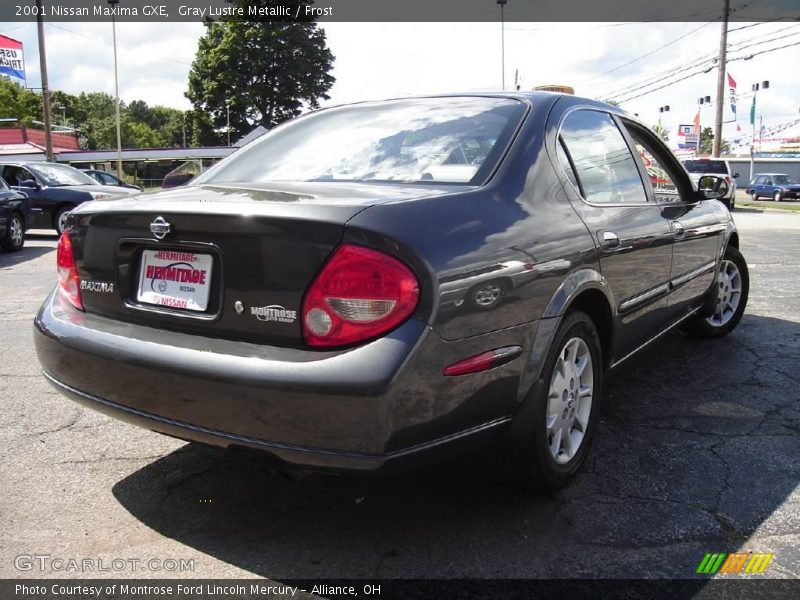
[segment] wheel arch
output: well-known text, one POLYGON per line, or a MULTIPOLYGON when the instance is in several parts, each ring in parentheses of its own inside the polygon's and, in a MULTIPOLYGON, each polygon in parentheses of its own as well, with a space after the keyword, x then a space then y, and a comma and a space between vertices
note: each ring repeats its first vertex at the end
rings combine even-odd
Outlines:
POLYGON ((593 268, 584 268, 570 274, 559 287, 553 295, 539 322, 528 356, 521 382, 520 393, 524 396, 530 388, 541 376, 541 370, 554 336, 564 316, 571 311, 580 310, 587 313, 595 323, 601 341, 604 369, 611 363, 611 349, 613 345, 615 305, 613 294, 607 282, 600 272, 593 268))

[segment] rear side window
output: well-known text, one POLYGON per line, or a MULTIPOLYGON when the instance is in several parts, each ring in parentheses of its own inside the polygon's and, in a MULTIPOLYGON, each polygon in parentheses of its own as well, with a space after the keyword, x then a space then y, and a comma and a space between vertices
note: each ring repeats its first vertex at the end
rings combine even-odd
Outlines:
POLYGON ((713 174, 727 174, 728 172, 727 164, 723 161, 715 160, 687 160, 684 164, 686 168, 690 173, 713 174))
POLYGON ((568 114, 562 126, 561 135, 575 170, 584 197, 589 203, 608 204, 638 204, 648 202, 641 177, 633 156, 622 134, 609 114, 592 110, 579 110, 568 114))

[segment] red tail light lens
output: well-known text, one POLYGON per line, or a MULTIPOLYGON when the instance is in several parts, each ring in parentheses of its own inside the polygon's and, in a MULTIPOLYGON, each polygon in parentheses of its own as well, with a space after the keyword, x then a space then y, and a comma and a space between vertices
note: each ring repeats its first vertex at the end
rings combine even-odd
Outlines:
POLYGON ((378 336, 390 330, 408 318, 417 306, 419 291, 418 281, 410 269, 402 262, 383 252, 355 245, 343 244, 338 248, 311 285, 304 298, 302 308, 303 330, 305 341, 309 346, 322 347, 344 346, 364 341, 378 336))
POLYGON ((83 310, 80 289, 80 282, 74 258, 72 244, 68 231, 66 231, 61 234, 58 244, 57 251, 57 262, 59 282, 59 288, 61 295, 73 305, 77 309, 83 310))

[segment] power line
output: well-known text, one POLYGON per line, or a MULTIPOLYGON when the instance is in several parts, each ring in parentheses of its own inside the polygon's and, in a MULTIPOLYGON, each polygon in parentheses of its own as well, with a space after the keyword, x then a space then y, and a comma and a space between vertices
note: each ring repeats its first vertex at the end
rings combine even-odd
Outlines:
MULTIPOLYGON (((670 82, 663 85, 633 96, 619 100, 619 102, 627 102, 665 88, 676 84, 696 76, 705 72, 706 71, 700 70, 683 77, 679 80, 670 82)), ((798 41, 793 43, 760 51, 751 55, 732 58, 727 61, 731 62, 743 60, 748 60, 756 56, 769 53, 791 47, 800 45, 800 41, 798 41)))
POLYGON ((663 45, 647 53, 603 73, 583 82, 584 83, 588 83, 639 61, 659 51, 672 45, 707 26, 713 23, 715 21, 711 21, 703 24, 687 33, 678 37, 663 45))
MULTIPOLYGON (((112 46, 111 42, 103 38, 82 33, 68 28, 58 24, 50 22, 52 23, 47 23, 48 27, 53 27, 59 29, 68 33, 103 43, 107 45, 112 46)), ((162 56, 161 59, 183 65, 190 66, 192 64, 186 62, 162 56)))

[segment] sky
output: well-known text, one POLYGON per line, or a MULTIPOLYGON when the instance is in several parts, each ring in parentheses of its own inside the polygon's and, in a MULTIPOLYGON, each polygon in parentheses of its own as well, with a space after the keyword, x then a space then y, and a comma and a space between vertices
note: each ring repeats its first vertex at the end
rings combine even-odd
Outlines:
MULTIPOLYGON (((542 84, 556 83, 574 86, 577 95, 601 99, 612 97, 623 100, 622 107, 651 125, 658 121, 661 105, 671 109, 660 115, 674 142, 678 125, 693 123, 700 95, 715 98, 717 69, 687 77, 712 65, 708 62, 685 70, 686 66, 718 53, 720 23, 505 23, 505 89, 513 89, 516 74, 523 90, 542 84), (619 91, 651 79, 669 83, 671 72, 679 82, 634 99, 649 87, 620 96, 619 91)), ((326 104, 444 92, 501 90, 501 23, 329 23, 322 25, 335 58, 333 75, 337 78, 326 104)), ((800 23, 731 23, 728 42, 731 49, 728 71, 737 81, 739 126, 748 131, 752 82, 770 80, 770 90, 758 94, 758 113, 767 127, 800 117, 800 45, 756 56, 756 52, 800 41, 800 23)), ((117 28, 121 98, 186 109, 191 107, 186 97, 187 77, 203 27, 200 23, 118 23, 117 28)), ((102 91, 114 94, 112 36, 110 23, 49 23, 45 25, 50 87, 71 93, 102 91)), ((29 87, 40 86, 35 23, 0 23, 0 33, 24 42, 29 87)), ((734 137, 736 126, 726 98, 723 137, 734 137)), ((713 107, 703 107, 700 123, 709 127, 714 120, 713 107)), ((800 126, 790 131, 800 135, 800 126)))

